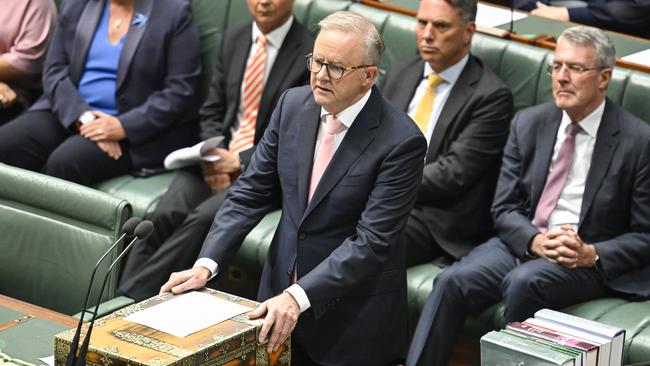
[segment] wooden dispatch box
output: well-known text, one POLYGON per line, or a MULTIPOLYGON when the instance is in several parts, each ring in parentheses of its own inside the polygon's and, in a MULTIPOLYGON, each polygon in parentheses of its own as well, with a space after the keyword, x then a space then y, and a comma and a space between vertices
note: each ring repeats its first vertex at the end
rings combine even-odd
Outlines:
MULTIPOLYGON (((271 365, 289 365, 291 356, 290 337, 275 353, 267 354, 265 344, 257 342, 262 320, 249 320, 245 313, 185 337, 181 338, 135 323, 124 320, 126 316, 173 298, 172 294, 163 294, 126 307, 96 321, 92 332, 90 345, 86 359, 89 366, 208 366, 225 365, 229 366, 248 365, 262 366, 271 365)), ((64 366, 76 328, 55 335, 55 365, 64 366)), ((206 288, 202 292, 254 309, 258 303, 236 296, 206 288)), ((83 326, 81 340, 84 339, 88 323, 83 326)))

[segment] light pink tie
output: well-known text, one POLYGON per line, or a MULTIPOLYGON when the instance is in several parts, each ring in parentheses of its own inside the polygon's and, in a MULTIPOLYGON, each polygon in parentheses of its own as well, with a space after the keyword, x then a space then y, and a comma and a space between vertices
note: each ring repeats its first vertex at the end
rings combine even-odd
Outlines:
POLYGON ((581 128, 578 123, 570 123, 566 129, 566 135, 548 177, 536 209, 533 224, 542 232, 548 231, 548 220, 552 212, 555 208, 566 183, 573 159, 575 146, 575 137, 581 128))
POLYGON ((329 113, 326 117, 325 133, 323 134, 323 138, 316 154, 312 171, 311 176, 308 199, 310 201, 319 182, 323 174, 335 152, 335 136, 343 129, 343 124, 334 116, 329 113))

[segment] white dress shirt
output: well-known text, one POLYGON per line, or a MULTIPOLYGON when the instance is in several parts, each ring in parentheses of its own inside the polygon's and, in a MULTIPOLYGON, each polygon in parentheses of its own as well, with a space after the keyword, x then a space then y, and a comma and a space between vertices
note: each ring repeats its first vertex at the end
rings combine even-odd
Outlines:
MULTIPOLYGON (((469 54, 466 54, 461 60, 438 74, 444 81, 439 84, 436 88, 434 103, 429 119, 425 136, 427 140, 427 145, 430 142, 432 134, 437 123, 438 118, 448 98, 450 92, 460 76, 469 59, 469 54)), ((413 119, 418 106, 428 86, 428 81, 427 79, 430 74, 435 72, 426 61, 423 72, 423 78, 418 86, 408 107, 407 114, 413 119)))
MULTIPOLYGON (((361 99, 338 114, 336 116, 345 127, 335 136, 335 147, 337 150, 350 127, 369 99, 372 90, 369 90, 361 99)), ((311 305, 305 291, 296 282, 285 290, 295 299, 299 306, 301 313, 310 308, 311 305)), ((325 133, 326 116, 330 113, 321 107, 319 129, 315 146, 314 158, 325 133)), ((212 259, 204 257, 199 259, 195 262, 194 267, 201 266, 207 268, 211 273, 210 280, 217 274, 218 268, 218 264, 212 259)))
MULTIPOLYGON (((564 224, 571 224, 577 232, 577 230, 586 181, 590 167, 597 134, 603 114, 605 105, 605 100, 601 105, 581 121, 578 122, 581 128, 576 135, 575 142, 574 157, 572 161, 570 170, 564 187, 561 193, 556 206, 549 216, 548 225, 549 230, 557 229, 564 224)), ((566 135, 566 127, 572 122, 567 113, 563 110, 562 119, 558 131, 552 159, 551 169, 566 135)))

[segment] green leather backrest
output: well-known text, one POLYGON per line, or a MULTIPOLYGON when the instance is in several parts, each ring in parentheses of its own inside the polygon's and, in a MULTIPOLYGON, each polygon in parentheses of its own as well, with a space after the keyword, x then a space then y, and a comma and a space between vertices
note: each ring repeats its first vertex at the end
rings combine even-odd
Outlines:
MULTIPOLYGON (((80 310, 93 266, 99 258, 110 246, 120 233, 122 224, 131 214, 130 206, 126 201, 86 187, 40 174, 0 164, 0 293, 64 313, 73 314, 80 310)), ((115 297, 116 280, 113 275, 108 284, 104 299, 115 297)), ((115 260, 119 247, 111 253, 108 260, 115 260)), ((97 290, 90 299, 96 299, 97 290)))
POLYGON ((630 72, 622 99, 621 104, 625 109, 630 111, 645 121, 650 123, 650 74, 638 72, 630 72))
POLYGON ((200 95, 202 99, 206 97, 214 66, 215 57, 223 31, 227 25, 227 15, 230 4, 230 0, 192 0, 192 14, 200 36, 200 47, 202 67, 202 73, 200 87, 200 95))

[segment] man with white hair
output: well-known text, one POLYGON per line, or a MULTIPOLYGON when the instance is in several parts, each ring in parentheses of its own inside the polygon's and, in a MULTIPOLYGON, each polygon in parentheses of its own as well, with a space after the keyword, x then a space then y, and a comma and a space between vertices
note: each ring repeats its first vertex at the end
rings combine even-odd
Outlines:
POLYGON ((292 333, 292 365, 388 365, 404 358, 407 344, 406 318, 405 251, 402 242, 402 230, 414 201, 421 177, 427 141, 409 117, 386 101, 374 85, 384 44, 375 26, 359 14, 338 11, 322 20, 312 53, 306 57, 311 76, 310 87, 290 89, 281 97, 248 169, 232 187, 210 230, 194 268, 173 274, 160 291, 178 293, 204 286, 235 253, 246 235, 269 211, 281 206, 282 216, 270 248, 262 275, 258 297, 263 303, 248 316, 252 318, 266 317, 258 340, 269 339, 266 351, 274 351, 292 333))
POLYGON ((650 126, 605 98, 615 61, 615 50, 611 40, 599 29, 581 26, 567 29, 559 38, 552 63, 547 67, 552 79, 553 101, 523 110, 514 117, 505 151, 492 209, 497 235, 481 245, 436 277, 431 294, 422 313, 407 359, 407 365, 446 365, 468 314, 478 312, 502 300, 504 304, 506 322, 522 321, 541 308, 558 309, 611 294, 649 297, 650 255, 650 126))

